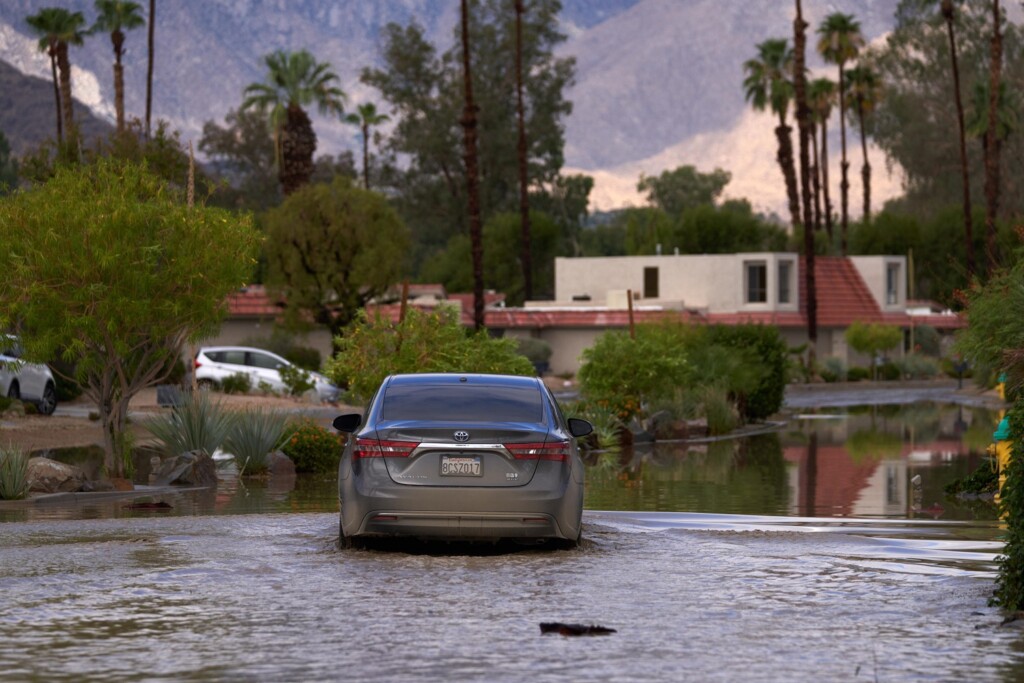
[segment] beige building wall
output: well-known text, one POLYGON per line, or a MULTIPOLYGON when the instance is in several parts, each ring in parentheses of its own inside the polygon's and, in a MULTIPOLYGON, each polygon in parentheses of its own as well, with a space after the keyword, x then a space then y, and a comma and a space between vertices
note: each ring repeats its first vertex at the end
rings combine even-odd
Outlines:
POLYGON ((906 311, 908 273, 906 256, 854 256, 849 258, 861 276, 865 284, 884 313, 901 313, 906 311), (889 268, 894 269, 895 285, 894 298, 887 289, 889 268))

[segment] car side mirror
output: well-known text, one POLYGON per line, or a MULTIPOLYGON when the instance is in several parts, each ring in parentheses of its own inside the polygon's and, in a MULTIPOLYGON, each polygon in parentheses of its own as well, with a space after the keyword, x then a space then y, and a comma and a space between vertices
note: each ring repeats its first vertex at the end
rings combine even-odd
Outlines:
POLYGON ((335 418, 332 423, 335 429, 341 432, 352 433, 361 425, 362 420, 362 416, 356 413, 341 415, 335 418))
POLYGON ((589 435, 593 432, 593 425, 589 422, 585 420, 576 418, 570 418, 568 421, 568 425, 570 433, 573 437, 581 437, 589 435))

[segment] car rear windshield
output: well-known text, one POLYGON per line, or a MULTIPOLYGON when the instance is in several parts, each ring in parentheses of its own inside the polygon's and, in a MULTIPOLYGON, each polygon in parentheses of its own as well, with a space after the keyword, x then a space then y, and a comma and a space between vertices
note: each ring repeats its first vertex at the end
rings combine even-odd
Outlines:
POLYGON ((544 419, 542 395, 538 389, 530 387, 519 387, 458 384, 460 385, 406 385, 389 387, 386 391, 382 408, 382 419, 389 421, 404 420, 452 421, 459 422, 511 422, 542 423, 544 419))

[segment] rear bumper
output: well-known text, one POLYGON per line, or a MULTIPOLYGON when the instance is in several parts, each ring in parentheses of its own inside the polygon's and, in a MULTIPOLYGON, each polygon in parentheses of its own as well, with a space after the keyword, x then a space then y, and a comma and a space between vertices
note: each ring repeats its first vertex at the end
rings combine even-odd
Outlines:
POLYGON ((508 538, 523 539, 557 539, 574 540, 579 537, 583 500, 583 483, 567 473, 554 481, 536 475, 531 483, 518 487, 468 487, 464 488, 402 485, 376 477, 349 476, 340 480, 341 531, 347 536, 404 536, 435 539, 476 540, 508 538))

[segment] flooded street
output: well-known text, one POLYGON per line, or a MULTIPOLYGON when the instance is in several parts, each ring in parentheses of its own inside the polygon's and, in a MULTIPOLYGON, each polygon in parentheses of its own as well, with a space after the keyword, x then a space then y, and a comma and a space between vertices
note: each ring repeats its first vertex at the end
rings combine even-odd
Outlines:
POLYGON ((976 469, 996 416, 988 411, 918 403, 903 408, 861 411, 844 408, 796 417, 777 433, 735 441, 704 444, 668 444, 589 456, 583 547, 574 551, 464 549, 441 546, 342 551, 337 548, 336 488, 332 478, 302 478, 293 486, 225 484, 216 492, 182 492, 168 498, 169 512, 130 510, 120 501, 73 506, 35 506, 1 510, 0 514, 0 680, 329 680, 732 681, 849 680, 878 681, 1015 681, 1024 679, 1024 635, 987 604, 1002 543, 994 506, 985 502, 961 503, 942 494, 943 484, 976 469), (618 630, 608 637, 574 638, 540 634, 540 622, 598 624, 618 630))

